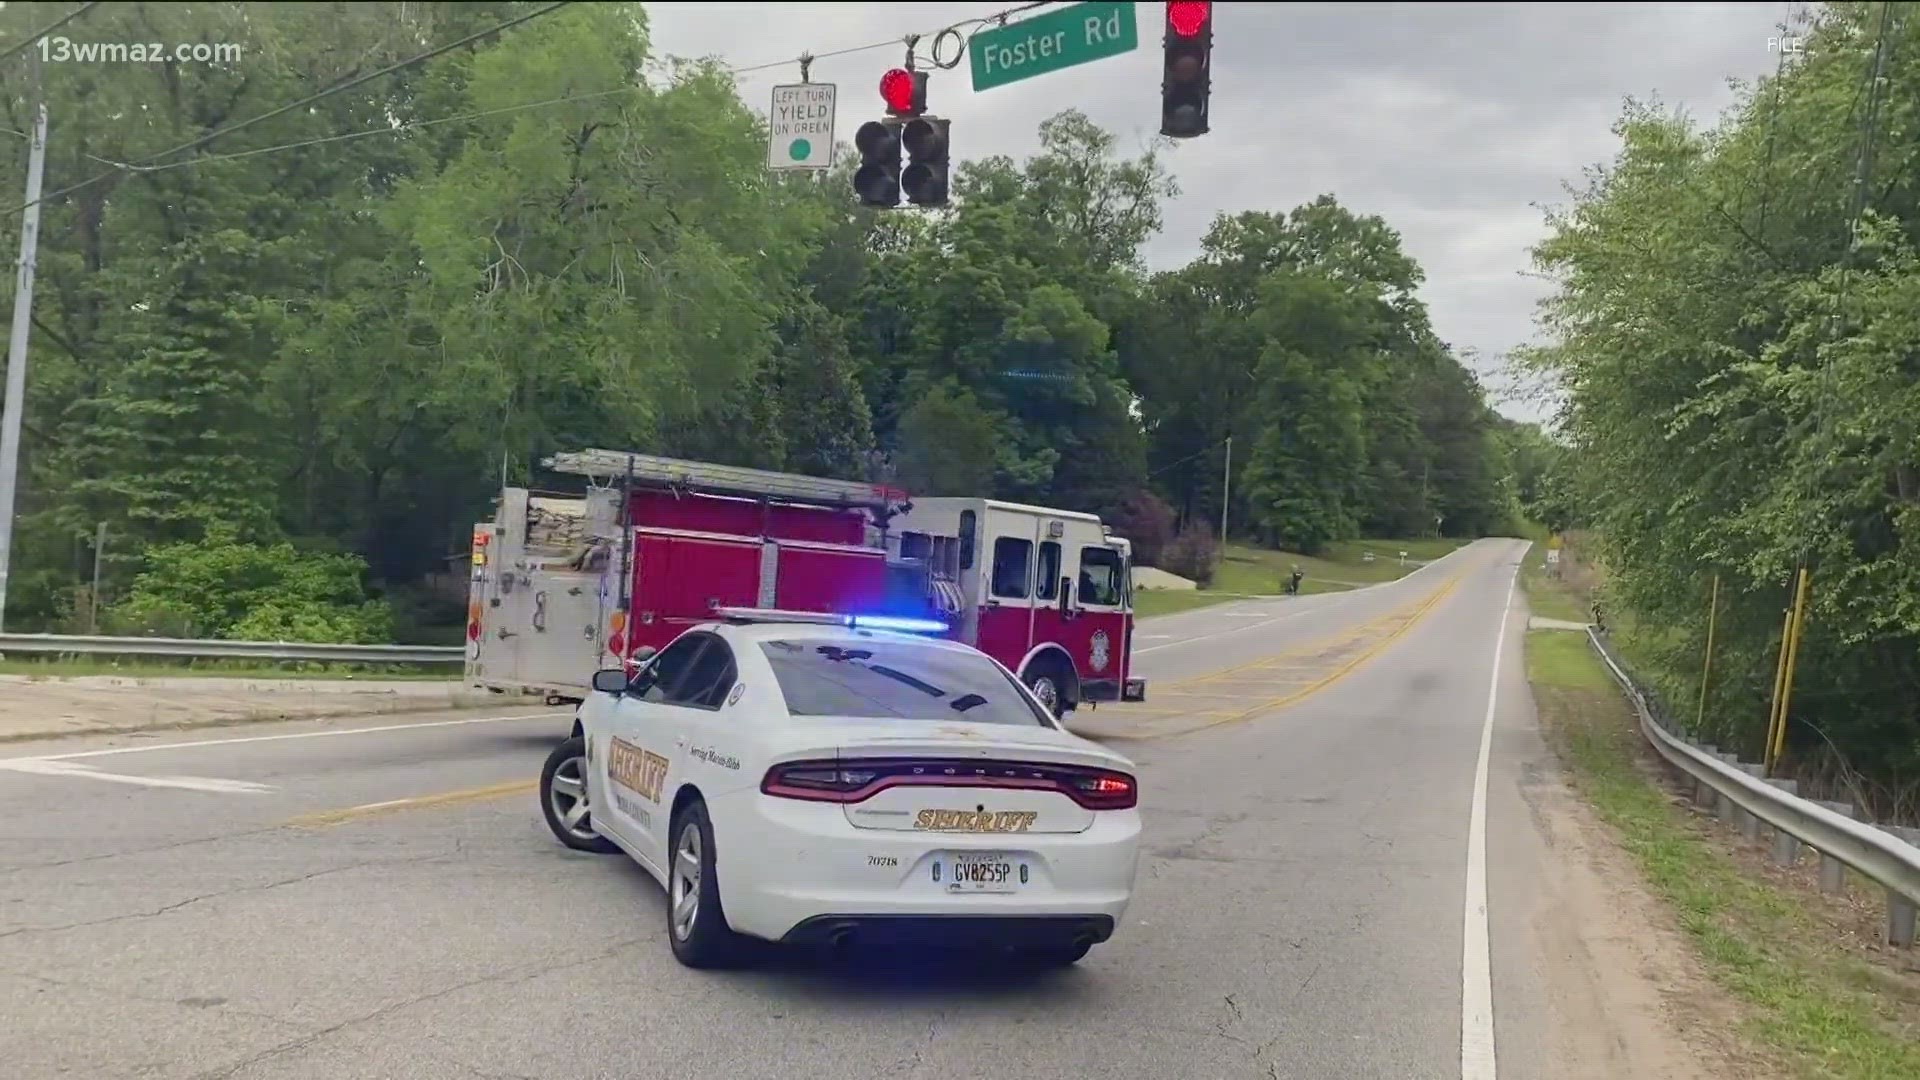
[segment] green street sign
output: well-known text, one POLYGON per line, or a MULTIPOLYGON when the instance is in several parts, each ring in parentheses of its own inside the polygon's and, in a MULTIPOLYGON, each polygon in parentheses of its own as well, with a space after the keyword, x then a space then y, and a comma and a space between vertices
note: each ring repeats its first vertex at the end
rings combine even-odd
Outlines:
POLYGON ((977 33, 969 43, 972 89, 980 91, 1136 50, 1139 45, 1134 4, 1130 2, 1083 2, 1017 23, 977 33))

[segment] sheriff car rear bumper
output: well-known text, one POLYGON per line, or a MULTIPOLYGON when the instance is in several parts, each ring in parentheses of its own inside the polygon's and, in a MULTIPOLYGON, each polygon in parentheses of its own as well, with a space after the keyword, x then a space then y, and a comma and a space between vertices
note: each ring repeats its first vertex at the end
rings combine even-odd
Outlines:
POLYGON ((815 916, 796 925, 782 939, 785 944, 809 947, 844 945, 895 947, 921 945, 956 947, 1065 947, 1106 942, 1114 931, 1115 919, 1106 914, 1018 916, 851 914, 815 916))
POLYGON ((1081 685, 1081 700, 1100 702, 1122 701, 1127 702, 1143 702, 1146 698, 1146 679, 1126 679, 1123 686, 1117 679, 1084 680, 1081 685))

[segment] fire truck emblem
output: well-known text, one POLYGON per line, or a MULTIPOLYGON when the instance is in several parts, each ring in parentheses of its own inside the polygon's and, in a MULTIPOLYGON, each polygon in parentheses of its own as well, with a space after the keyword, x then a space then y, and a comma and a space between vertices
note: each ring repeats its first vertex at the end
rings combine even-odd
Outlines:
POLYGON ((1103 671, 1107 668, 1109 660, 1109 638, 1105 631, 1099 631, 1093 636, 1091 642, 1091 656, 1090 660, 1092 669, 1097 672, 1103 671))

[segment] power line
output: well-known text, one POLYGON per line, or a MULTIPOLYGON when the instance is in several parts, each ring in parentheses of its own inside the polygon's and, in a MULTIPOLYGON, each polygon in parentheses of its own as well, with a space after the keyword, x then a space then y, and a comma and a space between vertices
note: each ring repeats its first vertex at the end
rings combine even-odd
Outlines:
MULTIPOLYGON (((728 69, 731 74, 745 74, 790 65, 807 65, 815 60, 846 56, 892 46, 904 46, 911 51, 926 34, 909 34, 902 37, 888 39, 820 54, 803 53, 791 58, 767 63, 728 69)), ((1054 3, 1058 0, 1036 0, 981 17, 959 21, 933 33, 936 39, 950 32, 963 38, 963 44, 971 40, 972 34, 961 34, 961 27, 976 28, 991 23, 1004 26, 1009 18, 1054 3)), ((941 63, 936 56, 932 59, 936 66, 946 70, 958 65, 958 55, 953 63, 941 63)), ((959 55, 964 55, 964 47, 959 55)))
MULTIPOLYGON (((110 169, 79 183, 42 195, 38 201, 43 202, 77 191, 126 170, 141 171, 172 155, 200 147, 231 133, 305 106, 386 75, 414 66, 482 38, 494 35, 569 5, 573 0, 559 0, 552 4, 435 48, 375 71, 334 85, 291 103, 206 134, 135 163, 110 169)), ((0 213, 10 214, 26 209, 26 203, 0 213)))
MULTIPOLYGON (((237 160, 272 153, 407 131, 562 104, 586 101, 636 92, 642 86, 627 86, 609 90, 568 95, 529 102, 340 133, 230 153, 211 155, 157 164, 152 162, 204 143, 242 127, 288 111, 466 43, 565 5, 558 3, 540 11, 355 80, 217 132, 135 163, 115 162, 87 155, 120 171, 149 173, 190 166, 237 160)), ((911 34, 819 54, 805 53, 778 61, 725 68, 728 74, 741 75, 792 65, 807 66, 817 60, 848 56, 889 47, 912 47, 925 35, 911 34)), ((1042 7, 1057 0, 1038 0, 982 17, 953 24, 935 33, 959 32, 959 28, 1004 22, 1011 16, 1042 7)), ((109 171, 84 182, 43 195, 42 201, 75 191, 112 175, 109 171)))
POLYGON ((0 51, 0 62, 7 60, 30 47, 37 42, 85 13, 99 4, 100 0, 90 0, 78 8, 51 24, 29 35, 17 44, 0 51))
POLYGON ((888 47, 901 47, 905 42, 900 38, 891 38, 884 40, 819 54, 803 54, 791 58, 760 64, 726 69, 732 74, 740 75, 808 62, 815 60, 847 56, 888 47))

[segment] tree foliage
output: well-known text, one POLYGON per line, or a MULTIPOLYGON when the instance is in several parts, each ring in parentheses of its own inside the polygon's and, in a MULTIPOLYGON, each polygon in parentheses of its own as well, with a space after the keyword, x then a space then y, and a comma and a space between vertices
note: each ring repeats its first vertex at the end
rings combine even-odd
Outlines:
MULTIPOLYGON (((43 72, 52 123, 26 427, 25 482, 8 613, 16 624, 61 625, 93 570, 95 528, 106 524, 105 586, 123 620, 175 610, 205 633, 365 637, 380 622, 359 607, 373 593, 403 609, 466 540, 502 481, 526 482, 555 449, 608 446, 824 475, 894 476, 922 493, 991 495, 1105 514, 1138 531, 1143 559, 1171 550, 1211 558, 1222 439, 1235 435, 1233 521, 1269 540, 1309 545, 1365 531, 1467 533, 1505 528, 1506 449, 1473 382, 1427 329, 1418 268, 1386 224, 1323 198, 1292 212, 1221 216, 1191 267, 1149 275, 1141 255, 1178 187, 1155 145, 1135 154, 1072 108, 1041 122, 1036 154, 962 164, 950 211, 877 215, 852 202, 846 164, 822 177, 769 175, 763 122, 712 62, 656 64, 642 5, 575 5, 319 99, 148 168, 105 170, 101 162, 144 162, 161 152, 536 8, 505 3, 100 5, 83 16, 89 39, 233 42, 242 52, 231 62, 59 66, 43 72), (333 566, 323 596, 266 567, 333 566), (365 587, 344 585, 348 556, 365 560, 365 587), (205 594, 163 586, 176 573, 205 594)), ((31 83, 23 56, 0 69, 0 106, 11 129, 30 128, 31 83)), ((65 14, 56 4, 0 7, 4 41, 65 14)), ((25 152, 0 157, 0 190, 19 190, 25 152)))
POLYGON ((1760 742, 1791 578, 1801 566, 1812 572, 1812 601, 1793 694, 1792 745, 1805 756, 1840 751, 1856 769, 1920 772, 1920 362, 1919 190, 1912 165, 1920 151, 1920 21, 1882 22, 1882 5, 1830 4, 1807 32, 1805 55, 1749 89, 1719 129, 1704 132, 1654 105, 1631 104, 1617 126, 1623 149, 1555 218, 1537 257, 1560 283, 1546 314, 1557 341, 1526 358, 1565 387, 1566 468, 1548 467, 1537 490, 1566 522, 1577 508, 1599 531, 1615 601, 1664 633, 1651 643, 1658 670, 1684 701, 1696 696, 1712 578, 1721 579, 1708 735, 1752 751, 1760 742), (1891 60, 1867 93, 1883 31, 1891 60))

